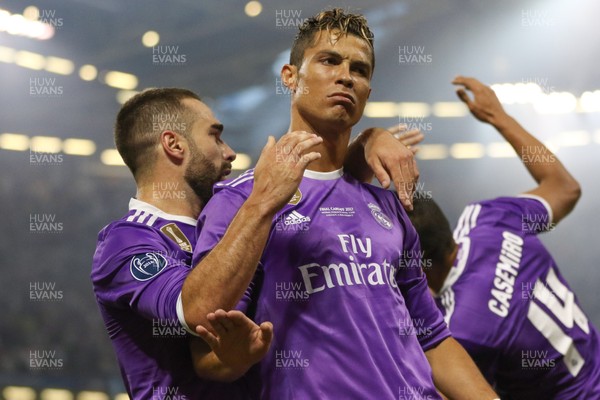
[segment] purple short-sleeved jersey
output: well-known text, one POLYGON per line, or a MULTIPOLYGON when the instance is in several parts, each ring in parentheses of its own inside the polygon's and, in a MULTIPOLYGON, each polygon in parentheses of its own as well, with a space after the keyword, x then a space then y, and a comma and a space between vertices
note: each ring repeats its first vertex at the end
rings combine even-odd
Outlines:
POLYGON ((489 381, 495 383, 499 394, 508 399, 600 399, 600 344, 597 331, 582 311, 573 293, 559 271, 553 259, 535 234, 552 228, 551 209, 543 199, 533 196, 505 197, 473 204, 466 207, 454 232, 454 237, 459 247, 458 256, 436 300, 443 312, 453 335, 468 351, 489 381))
POLYGON ((167 214, 146 203, 132 198, 130 202, 130 211, 121 219, 110 224, 99 233, 91 276, 97 301, 116 354, 127 391, 134 400, 151 400, 174 399, 183 400, 206 399, 235 399, 242 398, 241 382, 226 384, 204 381, 197 377, 193 370, 186 328, 180 322, 182 313, 176 310, 183 283, 189 271, 195 239, 196 221, 192 218, 167 214))
MULTIPOLYGON (((448 337, 449 333, 441 315, 429 293, 420 265, 421 252, 416 231, 393 193, 355 180, 339 171, 328 173, 307 171, 296 194, 284 208, 276 214, 255 280, 239 307, 255 310, 255 321, 271 321, 274 325, 274 339, 269 352, 257 367, 261 398, 272 399, 439 399, 432 381, 432 373, 424 352, 448 337)), ((201 214, 198 227, 199 234, 193 260, 198 260, 210 250, 222 236, 237 210, 253 189, 253 173, 251 169, 234 180, 217 184, 214 196, 201 214)))

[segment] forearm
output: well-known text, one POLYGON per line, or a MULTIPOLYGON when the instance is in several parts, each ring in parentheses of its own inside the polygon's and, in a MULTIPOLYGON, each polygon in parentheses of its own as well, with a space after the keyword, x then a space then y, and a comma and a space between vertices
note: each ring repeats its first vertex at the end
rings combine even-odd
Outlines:
POLYGON ((580 196, 580 188, 578 183, 554 154, 540 141, 528 132, 515 120, 506 114, 502 115, 491 123, 514 149, 522 162, 530 174, 538 184, 538 188, 530 192, 543 196, 549 202, 554 212, 554 222, 557 222, 572 210, 580 196))
POLYGON ((235 371, 231 368, 224 365, 214 352, 210 351, 202 356, 194 359, 194 370, 197 376, 204 379, 221 382, 232 382, 240 378, 244 373, 244 371, 235 371))
POLYGON ((434 348, 429 350, 425 353, 433 371, 434 382, 437 388, 449 399, 468 400, 490 400, 498 398, 498 397, 481 374, 475 364, 466 352, 455 339, 449 337, 434 348))
POLYGON ((192 330, 197 325, 207 326, 206 314, 218 309, 229 310, 237 304, 248 286, 254 274, 269 235, 272 219, 275 213, 264 206, 260 200, 250 195, 231 222, 223 237, 204 259, 195 266, 185 280, 182 290, 182 300, 184 313, 187 324, 192 330))

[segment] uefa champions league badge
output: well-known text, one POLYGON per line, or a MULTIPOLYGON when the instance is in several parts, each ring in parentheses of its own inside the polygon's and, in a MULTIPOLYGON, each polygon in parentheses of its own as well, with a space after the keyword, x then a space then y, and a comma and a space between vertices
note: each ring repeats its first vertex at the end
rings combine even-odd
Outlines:
POLYGON ((390 230, 391 230, 393 225, 389 217, 382 212, 380 207, 372 203, 369 203, 368 206, 374 219, 384 228, 390 230))
POLYGON ((156 253, 143 253, 135 255, 131 260, 130 267, 131 274, 137 281, 147 281, 160 273, 167 265, 167 260, 162 254, 156 253))

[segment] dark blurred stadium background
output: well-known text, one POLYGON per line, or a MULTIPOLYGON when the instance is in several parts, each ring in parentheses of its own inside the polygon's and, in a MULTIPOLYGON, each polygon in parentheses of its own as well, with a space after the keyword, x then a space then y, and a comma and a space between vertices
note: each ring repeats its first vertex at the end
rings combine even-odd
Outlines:
POLYGON ((595 176, 600 168, 600 49, 595 43, 599 35, 600 3, 590 0, 505 1, 461 0, 392 0, 321 2, 274 1, 110 0, 12 0, 0 1, 0 197, 2 204, 0 259, 3 288, 0 292, 0 400, 125 399, 116 361, 92 294, 89 273, 97 232, 106 224, 124 214, 134 190, 133 180, 114 154, 112 123, 122 101, 137 91, 156 86, 181 86, 197 91, 225 124, 225 140, 240 153, 236 172, 253 164, 269 134, 281 135, 288 126, 288 97, 277 76, 299 23, 329 4, 365 13, 376 34, 376 65, 371 101, 356 131, 374 125, 387 127, 400 121, 423 130, 427 138, 420 154, 421 181, 418 188, 436 198, 454 222, 468 201, 528 190, 534 184, 514 154, 508 151, 492 128, 477 123, 457 101, 450 82, 456 74, 472 75, 493 86, 509 112, 553 149, 583 186, 583 197, 575 210, 556 230, 543 236, 594 324, 600 324, 599 216, 600 184, 595 176))

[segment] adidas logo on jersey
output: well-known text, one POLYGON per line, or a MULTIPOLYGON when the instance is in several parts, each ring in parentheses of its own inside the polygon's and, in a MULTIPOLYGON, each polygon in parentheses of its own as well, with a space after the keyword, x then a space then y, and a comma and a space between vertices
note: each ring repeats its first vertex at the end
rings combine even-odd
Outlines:
POLYGON ((289 226, 290 225, 295 225, 311 221, 311 218, 309 217, 304 216, 298 212, 294 210, 289 214, 287 216, 284 220, 284 224, 289 226))

